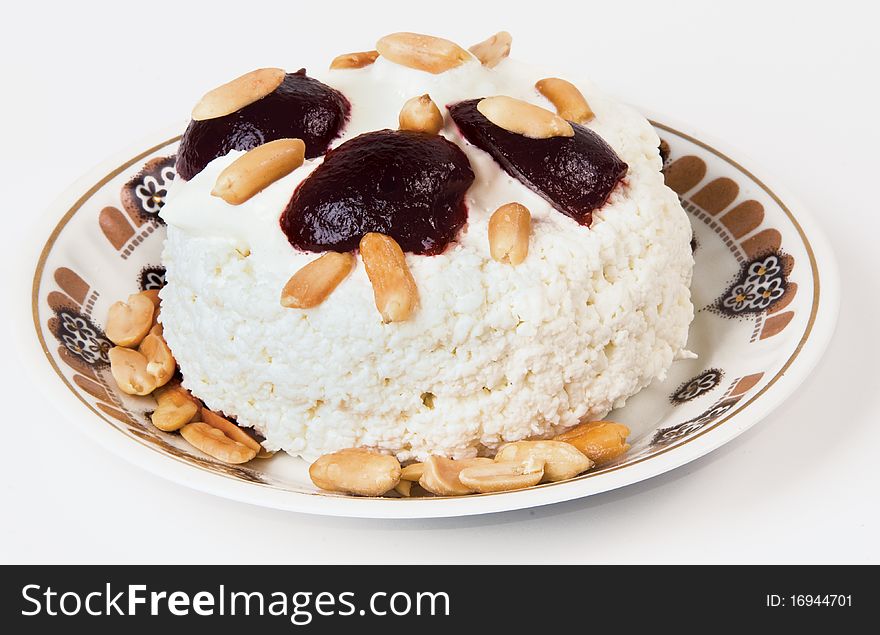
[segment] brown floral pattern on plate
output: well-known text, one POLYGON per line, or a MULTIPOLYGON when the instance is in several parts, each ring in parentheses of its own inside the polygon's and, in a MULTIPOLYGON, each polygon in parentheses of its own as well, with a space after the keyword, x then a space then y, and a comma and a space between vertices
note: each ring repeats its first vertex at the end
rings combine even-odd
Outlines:
POLYGON ((139 274, 138 287, 141 291, 161 289, 165 284, 165 276, 166 272, 165 267, 159 265, 145 266, 139 274))
POLYGON ((164 204, 170 184, 176 176, 175 166, 176 156, 157 157, 148 161, 137 174, 123 185, 120 196, 122 205, 133 223, 138 227, 147 222, 164 223, 159 214, 164 204))
POLYGON ((791 321, 795 314, 791 311, 770 317, 792 301, 798 286, 788 281, 795 264, 794 258, 782 250, 782 236, 778 228, 763 227, 766 212, 760 201, 749 199, 737 202, 741 187, 730 177, 713 178, 704 183, 709 168, 701 157, 687 155, 671 160, 664 170, 665 183, 678 194, 683 206, 692 218, 703 222, 718 234, 740 264, 740 270, 719 297, 704 309, 729 317, 754 320, 754 329, 751 342, 767 339, 780 333, 791 321))
POLYGON ((695 377, 682 383, 670 397, 670 402, 675 405, 683 404, 708 393, 715 389, 721 382, 724 375, 724 371, 715 367, 705 370, 695 377))

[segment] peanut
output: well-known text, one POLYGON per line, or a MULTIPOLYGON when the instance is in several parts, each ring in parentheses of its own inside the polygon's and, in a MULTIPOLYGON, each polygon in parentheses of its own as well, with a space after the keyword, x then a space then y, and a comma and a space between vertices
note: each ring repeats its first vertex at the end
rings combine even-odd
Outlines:
POLYGON ((152 327, 150 332, 153 332, 157 327, 161 330, 161 326, 159 321, 161 310, 161 300, 158 289, 151 289, 140 292, 140 293, 150 299, 154 306, 154 311, 152 321, 152 327))
POLYGON ((593 118, 594 114, 587 101, 579 89, 571 83, 565 80, 557 78, 545 78, 537 82, 535 86, 539 92, 553 104, 561 118, 581 124, 585 123, 593 118))
POLYGON ((111 373, 119 388, 127 394, 144 396, 152 392, 156 387, 156 380, 155 376, 147 372, 148 359, 137 351, 128 348, 116 346, 110 349, 109 354, 111 373))
POLYGON ((201 407, 201 418, 204 423, 223 432, 228 437, 233 440, 254 450, 255 454, 262 451, 262 446, 246 432, 235 424, 217 413, 205 407, 201 407))
POLYGON ((477 105, 477 110, 492 123, 508 131, 531 138, 538 139, 557 137, 570 137, 574 135, 573 126, 558 115, 533 104, 507 96, 495 96, 482 99, 477 105))
POLYGON ((379 52, 375 50, 370 51, 360 52, 339 55, 333 59, 330 65, 330 69, 358 69, 373 64, 379 56, 379 52))
POLYGON ((280 301, 282 306, 289 308, 297 308, 302 309, 315 307, 322 303, 349 274, 354 267, 355 259, 351 253, 345 253, 327 252, 298 270, 288 281, 283 288, 280 301))
POLYGON ((451 41, 431 36, 407 32, 399 32, 382 37, 375 46, 379 54, 393 62, 401 65, 435 74, 447 71, 473 59, 470 53, 451 41))
POLYGON ((221 117, 233 113, 273 92, 283 81, 286 74, 283 69, 275 68, 262 68, 247 73, 206 93, 192 110, 192 119, 198 121, 221 117))
POLYGON ((150 289, 139 292, 140 294, 146 297, 151 300, 154 305, 154 309, 157 314, 160 308, 161 298, 160 300, 159 295, 160 289, 150 289))
POLYGON ((526 207, 518 203, 512 202, 501 206, 491 215, 488 227, 488 237, 491 255, 494 260, 516 266, 524 261, 528 254, 530 229, 530 212, 526 207))
POLYGON ((150 417, 154 426, 163 431, 169 432, 177 430, 194 419, 199 412, 200 406, 197 400, 185 389, 177 383, 172 383, 156 390, 154 394, 157 402, 157 407, 150 417))
POLYGON ((506 444, 500 449, 495 458, 496 462, 501 461, 523 462, 530 460, 536 463, 544 463, 543 481, 552 482, 566 480, 586 471, 593 465, 592 461, 572 445, 559 441, 540 440, 538 441, 522 441, 506 444))
POLYGON ((507 31, 501 31, 491 36, 487 39, 470 47, 469 50, 485 66, 491 68, 497 65, 500 61, 508 56, 511 50, 512 36, 507 31))
POLYGON ((411 481, 415 482, 419 481, 424 472, 424 463, 413 463, 402 468, 401 475, 401 480, 411 481))
POLYGON ((492 463, 492 459, 484 458, 477 458, 456 460, 438 456, 430 456, 423 466, 423 471, 418 483, 425 489, 433 494, 447 496, 464 495, 472 493, 474 489, 463 484, 459 479, 459 473, 464 469, 482 464, 492 463))
POLYGON ((138 350, 147 360, 146 371, 156 379, 156 387, 164 386, 173 376, 176 370, 176 362, 162 334, 162 326, 157 324, 151 330, 141 343, 138 350))
POLYGON ((478 465, 466 468, 459 473, 459 478, 462 484, 476 492, 483 493, 506 491, 530 487, 539 483, 544 475, 544 467, 542 462, 533 463, 529 461, 523 462, 501 461, 483 465, 478 465))
POLYGON ((368 277, 373 287, 375 303, 385 323, 404 321, 409 318, 418 304, 419 296, 417 287, 406 262, 405 255, 396 241, 391 237, 378 233, 367 233, 360 241, 359 247, 368 277))
POLYGON ((401 468, 399 463, 395 457, 366 451, 350 450, 343 450, 332 454, 321 456, 309 467, 309 475, 315 485, 326 490, 365 496, 382 496, 399 485, 401 468))
POLYGON ((236 159, 220 173, 211 194, 220 198, 232 205, 239 205, 281 178, 289 174, 304 163, 305 144, 299 139, 279 139, 256 147, 236 159))
POLYGON ((129 347, 137 346, 145 337, 153 325, 154 305, 150 297, 141 292, 129 296, 127 302, 116 302, 110 307, 106 324, 105 331, 109 339, 118 346, 129 347))
POLYGON ((430 134, 437 134, 443 127, 443 117, 439 109, 427 93, 410 99, 405 103, 399 114, 399 129, 423 132, 430 134))
POLYGON ((411 495, 413 483, 412 481, 404 480, 400 480, 394 488, 395 491, 403 497, 410 497, 411 495))
POLYGON ((609 421, 593 421, 577 425, 567 431, 556 436, 554 440, 563 441, 572 445, 578 449, 597 465, 601 465, 617 458, 625 453, 631 446, 625 441, 630 433, 629 428, 622 424, 609 421))
POLYGON ((252 448, 230 438, 220 430, 202 422, 193 422, 185 425, 179 430, 185 440, 197 449, 216 459, 229 464, 239 464, 244 463, 254 458, 257 452, 252 448))

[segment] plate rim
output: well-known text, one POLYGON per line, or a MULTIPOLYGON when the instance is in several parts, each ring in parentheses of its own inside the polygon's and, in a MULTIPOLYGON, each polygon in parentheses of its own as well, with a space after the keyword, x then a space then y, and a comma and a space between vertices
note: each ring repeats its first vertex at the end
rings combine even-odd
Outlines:
POLYGON ((834 332, 839 306, 840 289, 836 260, 825 235, 806 206, 783 187, 769 171, 730 144, 669 118, 639 107, 653 125, 696 144, 742 172, 769 195, 788 216, 800 236, 809 255, 814 282, 814 299, 811 315, 801 339, 786 362, 769 383, 734 410, 685 441, 628 464, 594 473, 587 477, 518 491, 462 497, 411 499, 360 498, 312 492, 293 492, 265 484, 238 481, 197 467, 135 441, 113 425, 96 427, 91 413, 103 417, 76 393, 71 393, 64 377, 60 374, 44 340, 39 317, 39 292, 46 259, 57 237, 82 204, 112 178, 179 137, 180 126, 164 128, 93 167, 60 194, 34 225, 31 239, 27 241, 29 265, 33 265, 33 277, 21 281, 29 286, 29 318, 21 320, 29 334, 19 339, 20 344, 30 343, 22 356, 41 389, 52 393, 53 401, 72 404, 63 414, 108 451, 172 482, 221 497, 270 508, 329 516, 410 519, 478 515, 542 506, 590 496, 652 478, 712 452, 765 418, 793 394, 822 356, 834 332), (760 179, 744 162, 766 176, 760 179), (749 406, 748 415, 735 418, 749 406), (92 413, 82 411, 84 403, 92 413), (167 139, 157 144, 156 138, 167 139))

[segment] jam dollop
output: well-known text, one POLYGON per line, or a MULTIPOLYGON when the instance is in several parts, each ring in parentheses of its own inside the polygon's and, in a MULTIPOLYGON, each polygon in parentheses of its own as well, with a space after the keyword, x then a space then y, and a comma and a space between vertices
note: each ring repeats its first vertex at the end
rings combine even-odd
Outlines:
POLYGON ((572 122, 575 136, 532 139, 506 130, 492 123, 476 109, 480 99, 461 101, 448 107, 449 113, 466 140, 490 154, 504 170, 543 197, 558 210, 584 225, 589 225, 592 219, 592 212, 603 205, 616 185, 625 175, 628 167, 602 138, 590 129, 572 122))
POLYGON ((329 145, 340 133, 350 114, 351 106, 343 94, 315 79, 307 76, 304 68, 294 73, 288 73, 275 91, 229 115, 200 121, 192 120, 183 135, 178 152, 176 169, 181 178, 188 180, 197 174, 212 160, 233 150, 249 150, 270 141, 283 138, 300 138, 305 144, 306 158, 314 158, 325 153, 329 145))
POLYGON ((440 254, 455 237, 467 218, 464 194, 475 178, 466 155, 454 144, 438 135, 419 132, 386 129, 362 134, 328 152, 323 162, 296 189, 280 219, 282 229, 293 247, 307 251, 350 251, 356 249, 363 234, 378 232, 394 237, 404 251, 427 255, 440 254))

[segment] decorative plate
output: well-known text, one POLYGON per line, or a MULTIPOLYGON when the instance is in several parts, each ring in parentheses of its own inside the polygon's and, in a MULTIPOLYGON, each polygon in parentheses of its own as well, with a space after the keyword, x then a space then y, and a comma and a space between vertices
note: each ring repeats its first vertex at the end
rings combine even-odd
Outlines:
POLYGON ((111 344, 102 330, 109 304, 137 290, 161 287, 163 279, 160 255, 165 229, 158 214, 174 172, 174 158, 178 137, 164 137, 92 172, 57 203, 51 220, 60 218, 40 251, 33 277, 32 310, 42 382, 79 426, 115 452, 161 476, 210 493, 255 504, 310 513, 367 517, 435 517, 498 512, 574 499, 630 484, 669 470, 712 451, 759 421, 791 394, 814 366, 832 334, 838 303, 836 267, 826 241, 800 206, 709 143, 660 123, 653 124, 668 148, 665 170, 667 184, 679 194, 693 224, 695 259, 693 296, 696 312, 688 346, 700 357, 675 363, 666 382, 654 383, 608 417, 630 425, 632 449, 617 462, 571 480, 513 492, 445 498, 369 499, 320 492, 309 481, 306 462, 283 455, 237 467, 220 463, 187 445, 179 436, 160 432, 148 421, 155 402, 119 393, 110 375, 107 352, 111 344))

